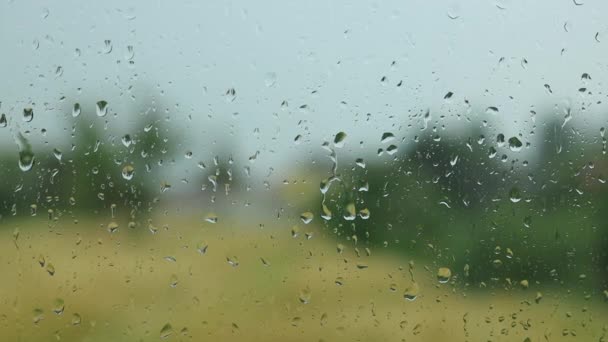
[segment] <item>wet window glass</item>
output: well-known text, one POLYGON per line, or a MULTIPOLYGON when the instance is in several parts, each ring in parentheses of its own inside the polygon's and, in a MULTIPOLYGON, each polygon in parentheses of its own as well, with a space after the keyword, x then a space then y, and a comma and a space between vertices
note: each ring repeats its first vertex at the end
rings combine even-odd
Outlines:
POLYGON ((389 1, 138 1, 60 2, 3 0, 0 11, 0 341, 601 341, 608 340, 608 160, 607 152, 608 2, 587 0, 389 1))

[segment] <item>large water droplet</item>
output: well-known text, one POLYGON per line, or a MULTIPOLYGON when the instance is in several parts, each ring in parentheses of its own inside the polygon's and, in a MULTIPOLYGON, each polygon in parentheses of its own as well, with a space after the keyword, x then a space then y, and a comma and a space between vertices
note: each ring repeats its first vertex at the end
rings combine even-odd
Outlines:
POLYGON ((515 136, 510 138, 509 138, 508 142, 510 150, 516 152, 520 151, 523 145, 521 141, 516 137, 515 136))
POLYGON ((20 169, 25 172, 30 171, 33 167, 35 159, 33 153, 26 151, 22 151, 20 152, 19 153, 19 160, 18 164, 20 169))
POLYGON ((23 120, 27 122, 31 122, 32 121, 34 117, 34 113, 32 108, 24 108, 23 111, 23 120))
POLYGON ((81 107, 79 103, 75 103, 73 106, 72 112, 72 116, 74 117, 78 117, 81 113, 81 107))
POLYGON ((322 205, 322 209, 323 213, 321 216, 322 218, 326 220, 330 220, 332 217, 332 213, 330 209, 323 203, 322 205))
POLYGON ((355 219, 356 217, 356 209, 355 204, 351 202, 346 205, 344 216, 343 216, 345 220, 351 221, 355 219))
POLYGON ((393 133, 389 132, 384 132, 381 138, 381 143, 386 143, 391 141, 395 138, 393 133))
POLYGON ((338 148, 342 148, 344 145, 347 135, 345 132, 340 132, 338 133, 337 133, 334 139, 334 146, 338 148))
POLYGON ((419 285, 415 282, 405 289, 404 294, 404 298, 409 301, 413 301, 418 297, 420 290, 419 285))
POLYGON ((127 165, 123 167, 122 172, 122 177, 126 180, 130 180, 133 178, 134 174, 134 167, 131 165, 127 165))
POLYGON ((132 143, 132 140, 129 134, 127 134, 123 136, 121 140, 123 145, 128 148, 132 143))
POLYGON ((96 103, 96 110, 97 116, 102 117, 107 116, 108 104, 105 100, 101 100, 96 103))
POLYGON ((314 216, 314 214, 310 212, 305 212, 300 215, 300 219, 306 224, 308 224, 313 220, 314 216))
POLYGON ((509 197, 511 201, 511 202, 516 203, 520 201, 521 199, 521 195, 519 189, 516 187, 512 187, 509 193, 509 197))
POLYGON ((451 271, 450 269, 445 267, 441 267, 440 269, 439 267, 437 274, 437 278, 439 283, 447 283, 451 277, 451 271))
POLYGON ((62 153, 59 149, 55 148, 53 150, 53 154, 58 161, 61 161, 62 157, 62 153))

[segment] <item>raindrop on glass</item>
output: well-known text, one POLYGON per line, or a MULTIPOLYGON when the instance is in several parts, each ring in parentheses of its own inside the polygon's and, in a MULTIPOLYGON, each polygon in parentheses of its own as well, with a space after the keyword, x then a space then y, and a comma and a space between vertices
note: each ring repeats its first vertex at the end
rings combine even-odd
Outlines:
POLYGON ((24 108, 23 111, 23 120, 26 122, 30 122, 32 121, 34 117, 34 113, 32 108, 24 108))
POLYGON ((108 104, 105 100, 103 100, 96 102, 96 112, 97 116, 102 117, 107 116, 108 104))

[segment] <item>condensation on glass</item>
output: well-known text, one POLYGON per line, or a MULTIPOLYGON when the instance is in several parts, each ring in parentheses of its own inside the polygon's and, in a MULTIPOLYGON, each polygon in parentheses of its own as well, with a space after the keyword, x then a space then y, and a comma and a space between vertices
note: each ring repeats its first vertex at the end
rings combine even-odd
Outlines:
POLYGON ((452 1, 174 2, 118 1, 91 3, 8 1, 0 4, 0 258, 0 337, 4 341, 595 341, 608 339, 608 199, 606 142, 608 29, 604 19, 608 3, 597 1, 452 1))

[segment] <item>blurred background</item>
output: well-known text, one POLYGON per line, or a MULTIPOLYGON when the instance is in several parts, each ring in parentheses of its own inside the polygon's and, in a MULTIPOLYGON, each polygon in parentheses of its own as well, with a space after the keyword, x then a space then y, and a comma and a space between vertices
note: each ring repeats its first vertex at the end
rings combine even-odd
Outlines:
POLYGON ((608 120, 605 92, 608 31, 603 19, 608 3, 594 1, 411 1, 213 2, 77 2, 3 1, 0 5, 0 77, 0 269, 5 279, 0 286, 0 331, 7 341, 138 341, 211 339, 221 341, 435 341, 441 339, 464 341, 604 341, 608 326, 602 319, 608 312, 608 165, 605 130, 608 120))

